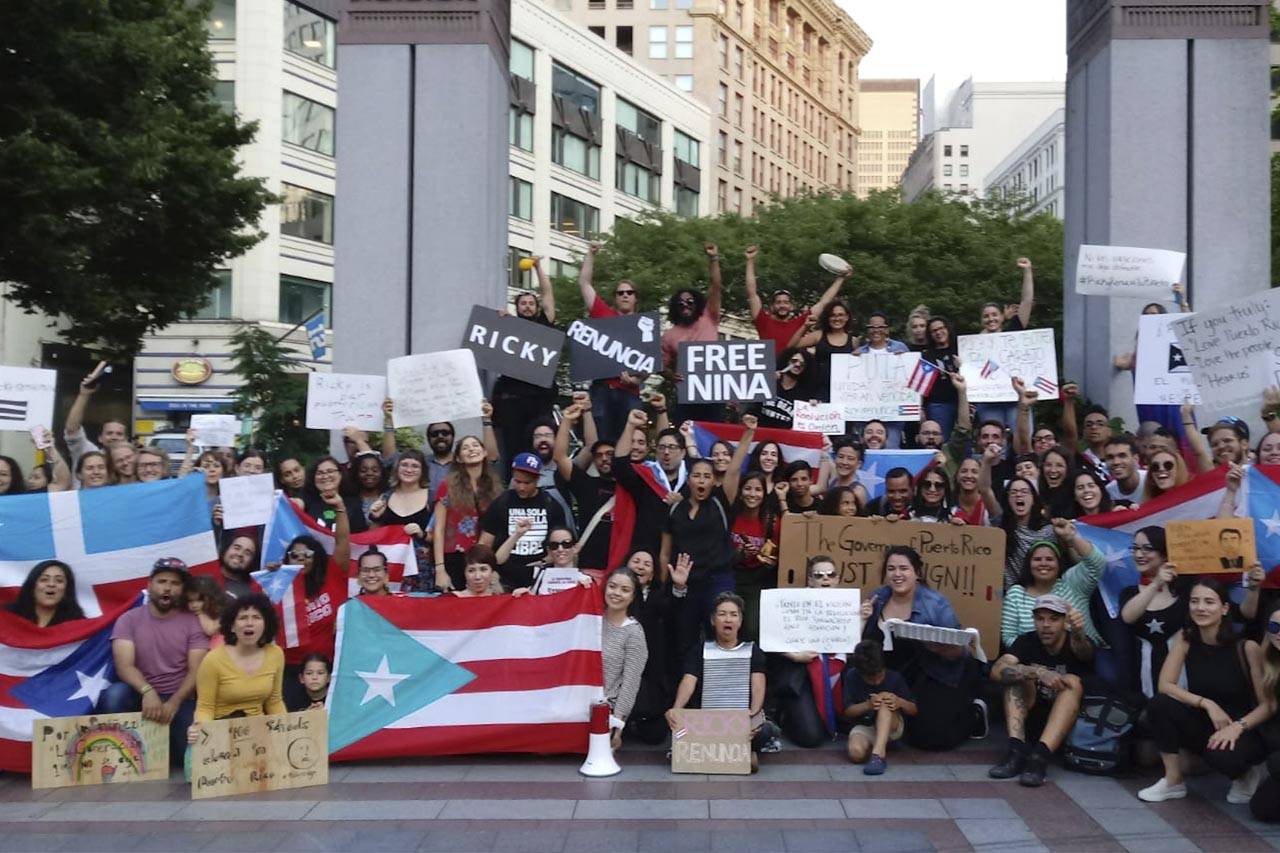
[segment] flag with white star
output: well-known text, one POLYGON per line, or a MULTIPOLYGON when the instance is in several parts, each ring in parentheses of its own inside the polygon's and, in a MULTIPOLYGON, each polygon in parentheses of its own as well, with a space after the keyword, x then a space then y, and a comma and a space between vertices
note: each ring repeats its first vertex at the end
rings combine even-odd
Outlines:
POLYGON ((1249 514, 1253 518, 1258 559, 1268 573, 1264 586, 1273 588, 1280 587, 1280 465, 1251 465, 1248 471, 1247 478, 1248 494, 1247 499, 1249 514))

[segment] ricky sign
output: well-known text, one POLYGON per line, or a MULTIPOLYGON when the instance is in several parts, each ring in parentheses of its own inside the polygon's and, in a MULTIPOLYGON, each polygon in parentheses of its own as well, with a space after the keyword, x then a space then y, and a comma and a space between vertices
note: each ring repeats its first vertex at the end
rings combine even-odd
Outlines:
POLYGON ((477 367, 543 387, 550 387, 553 382, 565 336, 553 327, 511 316, 504 316, 492 309, 477 305, 472 309, 462 346, 474 354, 477 367))

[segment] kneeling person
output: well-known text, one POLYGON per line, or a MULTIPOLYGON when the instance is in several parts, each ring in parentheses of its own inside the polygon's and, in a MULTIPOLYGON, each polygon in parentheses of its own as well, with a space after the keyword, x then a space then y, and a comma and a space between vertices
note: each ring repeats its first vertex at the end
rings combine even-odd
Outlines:
POLYGON ((1043 784, 1049 759, 1061 746, 1076 720, 1084 693, 1082 678, 1090 674, 1094 648, 1084 629, 1083 617, 1059 595, 1040 595, 1033 604, 1034 631, 1022 634, 995 663, 991 672, 992 679, 1004 686, 1004 704, 1009 735, 1009 749, 1003 761, 989 770, 989 777, 999 779, 1018 777, 1020 784, 1033 787, 1043 784), (1034 747, 1028 748, 1028 741, 1039 733, 1034 747))

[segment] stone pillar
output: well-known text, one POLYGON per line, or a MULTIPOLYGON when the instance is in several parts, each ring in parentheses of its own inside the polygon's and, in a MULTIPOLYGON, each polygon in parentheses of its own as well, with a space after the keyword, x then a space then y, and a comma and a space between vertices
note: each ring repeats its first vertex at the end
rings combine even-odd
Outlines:
POLYGON ((1146 300, 1076 295, 1070 287, 1080 244, 1110 244, 1178 250, 1189 254, 1184 280, 1193 306, 1220 302, 1270 286, 1268 4, 1212 0, 1068 0, 1067 11, 1068 70, 1066 95, 1064 359, 1066 377, 1080 381, 1086 393, 1136 428, 1131 373, 1113 370, 1113 356, 1133 351, 1138 316, 1146 300))
POLYGON ((343 372, 382 373, 389 357, 458 347, 472 303, 500 306, 505 300, 507 233, 509 0, 340 0, 338 31, 338 101, 336 139, 338 201, 335 214, 334 370, 343 372))

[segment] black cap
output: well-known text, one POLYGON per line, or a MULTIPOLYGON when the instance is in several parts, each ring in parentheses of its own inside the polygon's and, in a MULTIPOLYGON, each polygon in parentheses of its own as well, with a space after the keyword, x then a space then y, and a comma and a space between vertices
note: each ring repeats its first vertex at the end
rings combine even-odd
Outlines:
POLYGON ((1250 433, 1247 423, 1238 417, 1232 416, 1225 416, 1216 421, 1214 424, 1201 430, 1202 434, 1207 436, 1217 429, 1225 428, 1234 430, 1239 438, 1247 442, 1250 437, 1250 433))
POLYGON ((186 563, 180 559, 175 557, 165 557, 156 560, 153 566, 149 577, 153 577, 158 574, 167 572, 176 574, 185 581, 190 575, 189 569, 186 563))

